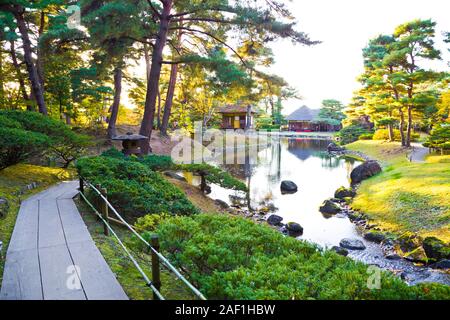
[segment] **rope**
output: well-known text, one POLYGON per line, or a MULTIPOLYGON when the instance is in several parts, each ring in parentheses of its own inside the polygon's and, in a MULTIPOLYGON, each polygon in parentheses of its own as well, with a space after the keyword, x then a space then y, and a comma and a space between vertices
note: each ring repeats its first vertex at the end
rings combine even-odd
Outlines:
POLYGON ((127 223, 117 211, 110 203, 106 197, 94 186, 90 183, 86 181, 87 185, 99 195, 99 196, 107 205, 114 213, 121 222, 140 240, 156 254, 167 268, 171 271, 192 290, 194 294, 202 300, 206 300, 205 296, 186 279, 167 259, 147 242, 132 226, 127 223))
POLYGON ((148 286, 153 290, 160 300, 165 300, 165 299, 158 290, 152 283, 151 281, 140 266, 139 264, 129 251, 109 224, 103 217, 87 199, 84 194, 80 192, 80 194, 85 201, 95 213, 103 222, 107 227, 109 230, 117 240, 119 244, 126 253, 137 269, 145 281, 147 286, 148 286))

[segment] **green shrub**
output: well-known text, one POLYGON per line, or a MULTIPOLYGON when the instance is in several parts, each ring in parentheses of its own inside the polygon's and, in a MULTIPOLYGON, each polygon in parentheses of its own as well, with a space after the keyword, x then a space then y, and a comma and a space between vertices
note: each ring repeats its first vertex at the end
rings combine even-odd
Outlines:
POLYGON ((370 131, 359 125, 354 124, 349 126, 345 127, 338 132, 336 136, 340 139, 340 144, 344 145, 357 141, 361 135, 372 133, 370 131))
POLYGON ((167 181, 159 174, 151 170, 137 161, 123 160, 99 156, 101 157, 83 158, 78 160, 76 165, 80 175, 95 185, 99 184, 103 187, 107 189, 109 199, 113 206, 126 216, 131 219, 142 217, 148 214, 157 214, 168 213, 172 215, 188 215, 198 213, 198 209, 190 202, 181 190, 167 181))
POLYGON ((144 164, 152 170, 157 171, 161 171, 174 169, 175 165, 170 156, 158 155, 149 155, 144 157, 141 161, 144 164))
POLYGON ((429 284, 411 287, 388 272, 381 272, 381 289, 368 289, 368 266, 330 251, 322 251, 311 244, 288 237, 270 228, 239 217, 208 215, 201 215, 190 217, 179 217, 167 219, 161 223, 157 230, 161 240, 161 248, 167 253, 170 261, 185 271, 191 281, 210 299, 353 299, 423 299, 427 298, 446 299, 450 298, 450 287, 441 285, 429 284))
POLYGON ((72 161, 81 156, 85 153, 86 149, 90 144, 90 140, 88 136, 78 134, 74 132, 65 124, 59 121, 35 112, 12 111, 0 111, 0 118, 6 118, 14 124, 19 124, 20 127, 28 131, 40 133, 48 136, 50 141, 49 146, 49 151, 63 161, 64 167, 68 167, 72 161))
POLYGON ((143 164, 150 169, 154 171, 159 171, 174 170, 192 172, 196 174, 205 174, 207 182, 216 184, 222 186, 223 188, 242 191, 247 191, 247 187, 244 183, 227 172, 221 169, 208 164, 175 164, 172 160, 170 156, 158 155, 149 155, 142 158, 125 158, 121 152, 114 148, 106 151, 101 156, 119 159, 123 159, 129 161, 136 161, 143 164))
POLYGON ((12 128, 21 129, 22 127, 19 122, 16 121, 7 117, 4 115, 0 114, 0 128, 12 128))
MULTIPOLYGON (((389 140, 389 130, 387 129, 379 129, 377 130, 376 130, 373 136, 373 140, 389 140)), ((393 130, 394 134, 394 141, 401 141, 401 137, 400 130, 396 129, 393 130)), ((420 137, 420 135, 416 133, 411 133, 411 141, 418 141, 420 137)), ((406 132, 405 135, 406 137, 406 132)))
POLYGON ((33 156, 36 156, 44 152, 48 147, 50 143, 49 139, 46 135, 15 128, 8 128, 0 127, 0 170, 23 161, 33 156))
POLYGON ((358 139, 361 140, 372 140, 374 135, 373 133, 366 133, 361 135, 360 135, 358 139))
POLYGON ((205 178, 207 182, 216 184, 222 186, 223 188, 241 191, 247 192, 248 189, 245 183, 237 179, 227 172, 221 169, 208 164, 182 164, 177 167, 179 170, 191 172, 198 174, 206 174, 205 178))

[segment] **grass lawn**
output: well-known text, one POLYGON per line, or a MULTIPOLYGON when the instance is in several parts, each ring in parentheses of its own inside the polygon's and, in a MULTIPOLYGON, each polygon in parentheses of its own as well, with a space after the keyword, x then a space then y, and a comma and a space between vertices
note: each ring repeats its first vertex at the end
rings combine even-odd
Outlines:
POLYGON ((410 163, 406 157, 408 150, 402 147, 397 143, 391 143, 379 141, 358 141, 346 146, 349 150, 360 151, 381 162, 383 169, 382 173, 362 183, 352 205, 353 208, 368 214, 381 228, 398 234, 407 231, 415 232, 423 237, 430 236, 435 236, 446 242, 450 242, 450 155, 444 156, 432 155, 428 156, 425 163, 410 163))
POLYGON ((0 239, 3 243, 3 252, 1 252, 0 265, 0 285, 2 280, 4 264, 4 260, 10 238, 12 234, 20 205, 20 201, 47 188, 47 187, 60 181, 70 179, 72 172, 64 169, 38 166, 23 164, 19 164, 0 171, 0 197, 6 199, 9 203, 10 208, 6 217, 0 220, 0 239), (26 190, 26 186, 34 182, 37 184, 37 188, 30 190, 26 190))

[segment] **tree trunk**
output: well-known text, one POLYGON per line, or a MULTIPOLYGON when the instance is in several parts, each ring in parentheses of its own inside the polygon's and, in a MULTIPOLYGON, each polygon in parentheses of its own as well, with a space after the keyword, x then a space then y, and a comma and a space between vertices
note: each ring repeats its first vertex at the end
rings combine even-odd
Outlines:
MULTIPOLYGON (((4 109, 5 107, 5 101, 6 101, 5 97, 4 82, 3 63, 3 54, 0 50, 0 109, 4 109)), ((3 44, 1 43, 0 43, 1 46, 3 44)))
POLYGON ((157 117, 157 129, 160 129, 161 127, 161 94, 159 88, 158 89, 158 100, 157 117))
POLYGON ((149 80, 151 65, 150 53, 149 52, 148 45, 146 44, 144 44, 144 56, 146 64, 146 77, 147 81, 149 80))
POLYGON ((163 10, 161 14, 159 30, 152 56, 152 61, 149 78, 148 80, 147 91, 145 106, 143 118, 140 130, 140 134, 149 138, 141 142, 141 151, 143 154, 147 154, 151 151, 150 142, 154 119, 156 102, 157 98, 163 59, 163 51, 166 43, 169 30, 170 18, 170 14, 174 0, 167 0, 163 2, 163 10))
POLYGON ((27 110, 29 111, 33 111, 33 107, 32 107, 30 99, 26 90, 25 82, 22 73, 20 69, 20 64, 18 63, 17 56, 15 49, 15 43, 14 41, 10 41, 11 58, 12 60, 13 66, 16 71, 19 84, 19 88, 23 99, 27 106, 27 110))
POLYGON ((174 63, 171 67, 170 77, 165 104, 164 106, 164 110, 160 131, 162 136, 167 136, 167 132, 168 124, 170 118, 171 110, 173 103, 173 99, 175 91, 178 72, 178 65, 174 63))
POLYGON ((24 14, 24 9, 20 6, 15 6, 16 10, 14 11, 14 15, 16 19, 18 28, 23 42, 24 55, 24 59, 26 64, 33 93, 34 96, 39 109, 39 112, 45 115, 48 115, 47 107, 44 98, 43 89, 40 83, 38 74, 37 69, 33 61, 32 55, 31 44, 28 34, 28 30, 26 26, 23 14, 24 14))
POLYGON ((43 34, 44 33, 45 25, 45 15, 44 11, 40 11, 40 23, 38 33, 38 42, 36 52, 37 57, 36 66, 39 79, 41 86, 43 89, 45 88, 44 77, 43 65, 41 48, 40 48, 39 44, 39 40, 43 34))
POLYGON ((412 106, 408 106, 408 121, 407 128, 406 141, 405 146, 407 147, 411 147, 411 141, 412 123, 412 106))
POLYGON ((114 76, 114 96, 113 103, 111 106, 111 115, 109 120, 107 132, 108 132, 108 138, 111 139, 115 136, 117 135, 116 126, 118 115, 120 103, 121 94, 122 90, 122 77, 123 73, 121 67, 120 69, 119 67, 115 69, 114 76))
POLYGON ((404 113, 400 107, 399 111, 400 115, 400 127, 399 127, 401 138, 401 144, 402 146, 406 146, 406 142, 404 132, 404 123, 405 125, 404 113))
MULTIPOLYGON (((168 123, 170 118, 172 105, 173 105, 173 100, 176 87, 178 72, 178 64, 173 64, 171 67, 170 77, 166 100, 165 102, 164 111, 162 122, 160 129, 160 134, 167 137, 167 133, 168 123)), ((179 51, 181 47, 181 41, 183 33, 181 29, 180 29, 177 36, 177 40, 176 49, 179 51)), ((180 22, 180 26, 182 26, 183 22, 180 22)))

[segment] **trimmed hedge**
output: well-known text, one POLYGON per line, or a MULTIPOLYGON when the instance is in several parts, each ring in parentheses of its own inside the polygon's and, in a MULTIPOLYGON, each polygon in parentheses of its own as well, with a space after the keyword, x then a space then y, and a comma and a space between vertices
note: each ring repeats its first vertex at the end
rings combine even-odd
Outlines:
POLYGON ((143 164, 136 161, 99 156, 100 157, 83 158, 78 160, 76 165, 79 175, 86 179, 95 185, 100 185, 107 189, 109 199, 113 206, 126 216, 131 219, 142 217, 148 214, 160 214, 167 213, 173 215, 189 215, 198 213, 199 211, 187 198, 181 190, 167 181, 158 173, 151 170, 143 164))
MULTIPOLYGON (((70 127, 59 121, 35 112, 11 110, 0 110, 0 127, 7 128, 22 129, 22 134, 27 133, 37 133, 41 135, 45 135, 48 139, 47 150, 64 162, 64 167, 68 167, 72 161, 84 154, 85 150, 90 145, 90 140, 88 136, 78 134, 71 130, 70 127)), ((20 161, 26 160, 23 157, 20 161)), ((15 164, 14 162, 7 165, 15 164)))
POLYGON ((371 275, 368 271, 369 266, 338 255, 331 251, 321 251, 314 245, 288 237, 270 228, 239 217, 208 215, 201 214, 191 217, 181 217, 171 218, 162 222, 157 229, 161 242, 161 248, 168 253, 170 261, 183 270, 192 282, 210 299, 290 299, 406 299, 450 299, 450 286, 435 284, 424 284, 410 287, 400 279, 387 272, 381 272, 381 289, 368 289, 368 280, 371 275))
POLYGON ((10 166, 21 162, 33 156, 37 156, 46 150, 50 144, 50 140, 46 135, 17 128, 0 127, 0 170, 4 169, 10 166))

